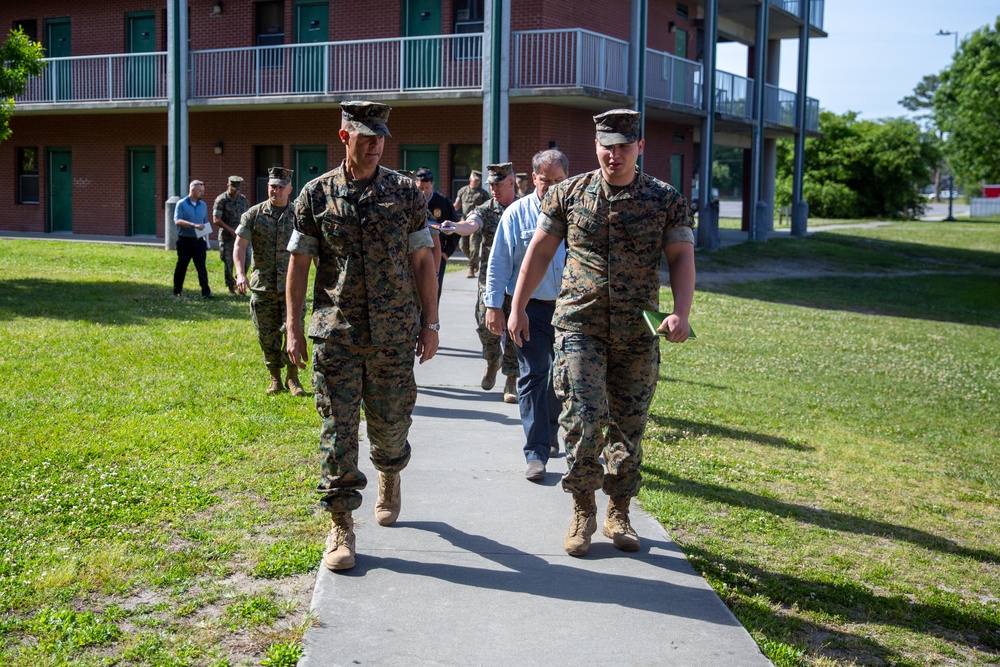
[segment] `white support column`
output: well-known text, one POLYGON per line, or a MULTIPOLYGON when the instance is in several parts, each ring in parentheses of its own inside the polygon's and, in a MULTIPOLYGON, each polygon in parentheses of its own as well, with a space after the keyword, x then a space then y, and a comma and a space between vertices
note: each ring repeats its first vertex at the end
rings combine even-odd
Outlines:
POLYGON ((168 144, 167 151, 168 172, 164 232, 165 248, 172 251, 176 246, 176 230, 173 220, 174 205, 185 194, 190 171, 188 161, 188 86, 187 73, 188 51, 188 11, 187 0, 168 0, 167 5, 168 144))
POLYGON ((509 90, 510 50, 510 0, 486 0, 484 8, 483 67, 482 71, 483 89, 483 152, 482 173, 486 175, 486 165, 497 162, 505 162, 508 158, 509 130, 509 90))

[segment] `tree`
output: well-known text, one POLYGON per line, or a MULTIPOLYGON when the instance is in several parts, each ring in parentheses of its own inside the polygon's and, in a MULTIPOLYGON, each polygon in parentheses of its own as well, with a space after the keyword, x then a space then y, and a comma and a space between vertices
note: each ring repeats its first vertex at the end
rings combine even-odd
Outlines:
POLYGON ((976 30, 962 43, 951 64, 940 75, 940 85, 934 96, 934 111, 938 126, 948 134, 946 149, 952 168, 961 179, 969 181, 1000 182, 1000 103, 1000 16, 993 28, 988 25, 976 30))
MULTIPOLYGON (((940 161, 940 152, 932 137, 923 132, 915 122, 902 118, 892 118, 876 121, 858 120, 856 111, 838 115, 828 111, 821 111, 819 129, 822 137, 806 138, 806 171, 803 184, 803 195, 810 206, 810 212, 818 217, 836 218, 881 217, 895 218, 916 217, 923 212, 924 204, 918 190, 928 179, 931 168, 940 161)), ((776 203, 781 206, 790 204, 793 154, 789 140, 783 140, 778 147, 778 181, 776 191, 776 203)))
MULTIPOLYGON (((926 132, 936 140, 940 146, 943 142, 943 133, 935 121, 934 112, 934 96, 940 85, 940 80, 937 74, 926 75, 915 87, 913 93, 899 100, 899 104, 911 112, 919 112, 913 117, 918 121, 923 123, 926 132)), ((940 191, 943 161, 932 168, 932 173, 934 185, 934 201, 940 201, 940 191)))
POLYGON ((44 54, 41 44, 31 41, 19 27, 9 33, 5 42, 0 49, 0 107, 0 141, 6 140, 11 134, 9 122, 14 109, 14 97, 22 93, 30 76, 40 76, 45 64, 43 60, 44 54))

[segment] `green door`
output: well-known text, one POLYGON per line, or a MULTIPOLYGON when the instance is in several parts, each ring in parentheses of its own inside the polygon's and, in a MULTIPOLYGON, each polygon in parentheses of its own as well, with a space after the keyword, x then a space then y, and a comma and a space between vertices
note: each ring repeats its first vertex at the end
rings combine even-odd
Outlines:
POLYGON ((59 149, 49 149, 47 153, 47 187, 47 213, 49 232, 72 232, 72 179, 71 150, 61 148, 59 149))
POLYGON ((325 93, 326 83, 324 75, 325 67, 325 46, 317 45, 328 40, 328 18, 329 12, 328 3, 297 3, 295 7, 295 31, 296 42, 302 44, 318 44, 315 46, 294 47, 294 91, 298 93, 325 93))
POLYGON ((130 235, 156 235, 157 206, 156 193, 155 148, 142 148, 129 148, 127 152, 128 169, 127 178, 127 212, 130 235))
MULTIPOLYGON (((686 74, 686 68, 676 66, 674 69, 672 102, 680 103, 685 101, 685 92, 688 86, 686 74)), ((677 27, 675 35, 675 56, 687 59, 688 39, 688 32, 677 27)))
MULTIPOLYGON (((442 62, 441 51, 441 41, 436 39, 404 41, 404 89, 435 88, 440 87, 442 62)), ((404 37, 435 37, 441 35, 442 21, 441 0, 405 0, 404 37)))
POLYGON ((293 188, 291 196, 294 199, 308 182, 327 172, 327 146, 302 146, 293 148, 293 188))
POLYGON ((401 160, 402 168, 408 170, 415 171, 421 167, 425 167, 429 169, 433 172, 435 179, 435 189, 441 189, 439 170, 439 150, 437 145, 405 145, 401 147, 401 160))
POLYGON ((683 155, 679 154, 672 154, 670 162, 670 183, 678 192, 682 192, 683 166, 683 155))
MULTIPOLYGON (((124 96, 129 99, 154 97, 156 89, 156 75, 155 56, 149 55, 133 55, 128 58, 125 70, 125 85, 124 96)), ((127 19, 127 49, 129 54, 140 54, 153 53, 155 49, 155 15, 150 12, 140 14, 130 14, 127 19)))
MULTIPOLYGON (((70 18, 48 19, 45 24, 45 50, 47 58, 67 58, 71 56, 70 18)), ((49 83, 49 99, 56 101, 65 101, 71 99, 72 91, 72 61, 57 61, 50 63, 46 70, 49 83)))

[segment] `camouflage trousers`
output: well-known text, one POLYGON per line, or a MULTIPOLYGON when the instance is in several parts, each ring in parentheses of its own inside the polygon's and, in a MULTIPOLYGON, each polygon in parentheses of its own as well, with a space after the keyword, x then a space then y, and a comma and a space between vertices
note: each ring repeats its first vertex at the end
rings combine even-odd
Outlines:
POLYGON ((395 473, 405 468, 412 453, 407 439, 417 392, 413 371, 414 347, 412 343, 381 346, 353 346, 317 339, 313 352, 313 379, 316 409, 323 421, 320 435, 321 477, 316 491, 321 494, 321 508, 331 512, 353 511, 362 505, 361 491, 367 486, 367 478, 358 467, 360 411, 364 407, 372 463, 380 472, 395 473))
MULTIPOLYGON (((485 320, 487 308, 483 302, 483 285, 481 281, 477 292, 476 309, 477 333, 481 342, 483 351, 483 357, 488 363, 493 364, 502 359, 501 371, 504 376, 519 377, 519 363, 517 357, 516 346, 508 340, 505 346, 501 346, 501 338, 488 330, 485 320)), ((503 310, 505 320, 510 317, 511 295, 505 295, 503 310)))
POLYGON ((480 232, 476 232, 470 236, 461 236, 459 243, 460 248, 463 254, 468 258, 470 267, 474 267, 478 271, 480 259, 480 247, 482 240, 482 236, 480 232))
POLYGON ((630 498, 638 494, 641 482, 642 438, 658 378, 659 352, 658 340, 638 339, 616 342, 556 328, 554 347, 554 389, 563 406, 559 421, 564 430, 568 471, 561 481, 564 491, 576 494, 602 489, 611 498, 630 498), (606 471, 598 459, 603 453, 606 471))
MULTIPOLYGON (((263 353, 265 365, 269 370, 279 370, 290 364, 285 347, 285 330, 286 308, 285 294, 274 292, 255 292, 251 292, 250 309, 253 321, 258 337, 258 341, 263 353)), ((305 306, 300 316, 300 326, 304 325, 305 306)))
POLYGON ((224 265, 224 278, 227 288, 235 288, 236 283, 234 275, 234 266, 233 253, 235 245, 235 236, 219 230, 219 242, 220 258, 224 265))

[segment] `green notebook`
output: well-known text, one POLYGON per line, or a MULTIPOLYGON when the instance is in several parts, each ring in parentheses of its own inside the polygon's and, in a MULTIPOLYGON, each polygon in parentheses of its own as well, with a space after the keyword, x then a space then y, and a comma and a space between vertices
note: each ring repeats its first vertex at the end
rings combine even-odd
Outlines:
MULTIPOLYGON (((660 326, 669 313, 665 313, 656 311, 642 310, 644 320, 652 333, 657 336, 663 337, 667 334, 658 331, 659 326, 660 326)), ((693 339, 697 338, 693 328, 689 328, 689 338, 693 339)))

